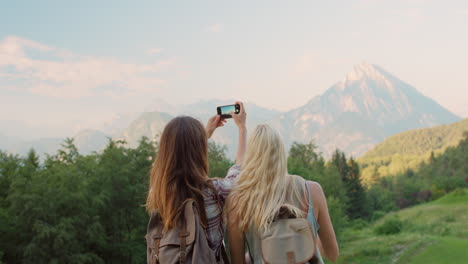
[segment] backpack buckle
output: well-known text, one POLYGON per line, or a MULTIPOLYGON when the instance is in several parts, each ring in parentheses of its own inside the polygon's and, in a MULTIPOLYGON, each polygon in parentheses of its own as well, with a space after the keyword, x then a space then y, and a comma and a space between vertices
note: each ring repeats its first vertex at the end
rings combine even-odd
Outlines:
POLYGON ((186 258, 186 254, 185 251, 181 251, 180 254, 179 260, 181 264, 184 263, 185 263, 186 258))

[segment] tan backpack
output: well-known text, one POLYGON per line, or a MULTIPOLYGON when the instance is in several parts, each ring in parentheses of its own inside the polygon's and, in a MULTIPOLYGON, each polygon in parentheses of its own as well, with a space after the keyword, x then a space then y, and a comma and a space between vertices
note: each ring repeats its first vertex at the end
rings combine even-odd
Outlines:
POLYGON ((258 243, 260 250, 260 254, 264 263, 273 264, 277 263, 282 264, 286 263, 290 264, 303 263, 320 263, 316 255, 317 242, 312 227, 307 218, 297 218, 289 212, 288 208, 282 207, 276 219, 271 224, 268 230, 261 231, 257 232, 258 243))
POLYGON ((205 230, 201 224, 199 215, 193 199, 187 199, 183 206, 185 222, 177 227, 164 232, 160 216, 156 213, 151 216, 148 226, 146 238, 147 246, 147 264, 163 264, 208 263, 224 263, 223 259, 217 260, 214 253, 209 246, 205 230))

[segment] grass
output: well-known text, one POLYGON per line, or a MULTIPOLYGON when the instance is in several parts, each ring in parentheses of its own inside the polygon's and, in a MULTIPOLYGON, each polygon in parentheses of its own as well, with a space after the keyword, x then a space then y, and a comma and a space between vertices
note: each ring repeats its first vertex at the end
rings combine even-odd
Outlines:
POLYGON ((432 202, 388 214, 366 228, 360 229, 348 229, 343 234, 343 240, 340 246, 340 256, 338 263, 351 263, 371 264, 375 263, 414 264, 423 263, 427 264, 436 263, 468 263, 468 189, 456 191, 432 202), (394 217, 402 220, 403 227, 400 233, 391 235, 376 235, 375 229, 394 217))
POLYGON ((439 263, 464 264, 468 263, 468 240, 464 239, 452 238, 442 238, 435 243, 430 245, 423 251, 410 260, 409 264, 416 264, 439 263))
POLYGON ((367 233, 367 237, 352 241, 352 240, 345 241, 342 247, 341 253, 338 263, 360 263, 364 264, 385 263, 394 263, 395 259, 404 254, 409 247, 419 247, 421 241, 428 241, 430 238, 417 234, 404 234, 385 236, 377 236, 372 232, 367 233))

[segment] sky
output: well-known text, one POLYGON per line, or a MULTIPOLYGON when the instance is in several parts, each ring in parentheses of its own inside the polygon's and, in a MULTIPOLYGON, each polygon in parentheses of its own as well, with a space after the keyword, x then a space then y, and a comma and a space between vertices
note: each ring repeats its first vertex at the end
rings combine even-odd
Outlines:
POLYGON ((121 114, 146 111, 162 100, 170 104, 186 104, 209 99, 238 99, 255 103, 264 107, 284 111, 299 107, 345 77, 355 64, 366 62, 379 65, 461 117, 468 117, 468 1, 407 0, 273 1, 80 1, 12 1, 0 0, 0 121, 19 122, 48 128, 48 136, 61 136, 96 126, 121 114))

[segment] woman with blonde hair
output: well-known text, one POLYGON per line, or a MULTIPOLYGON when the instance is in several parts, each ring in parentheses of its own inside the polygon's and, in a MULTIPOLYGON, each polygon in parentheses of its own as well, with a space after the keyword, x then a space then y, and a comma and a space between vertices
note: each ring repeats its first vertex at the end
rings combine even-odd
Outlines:
POLYGON ((281 210, 285 209, 296 218, 306 218, 310 224, 318 245, 314 250, 317 263, 323 263, 321 255, 332 261, 336 261, 339 249, 329 214, 325 196, 319 183, 305 180, 298 176, 288 174, 287 167, 287 154, 282 140, 278 132, 267 125, 259 125, 252 133, 247 144, 246 152, 242 168, 235 188, 229 196, 227 204, 228 220, 229 243, 232 263, 244 263, 250 259, 255 263, 264 263, 261 253, 261 246, 257 234, 263 230, 268 230, 279 214, 281 210), (249 253, 246 258, 245 252, 249 253))

